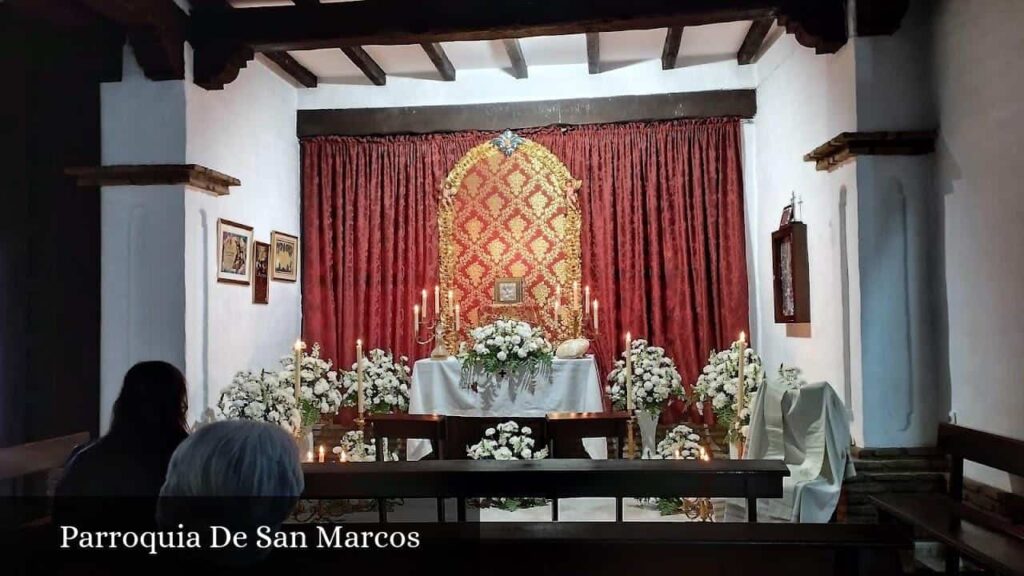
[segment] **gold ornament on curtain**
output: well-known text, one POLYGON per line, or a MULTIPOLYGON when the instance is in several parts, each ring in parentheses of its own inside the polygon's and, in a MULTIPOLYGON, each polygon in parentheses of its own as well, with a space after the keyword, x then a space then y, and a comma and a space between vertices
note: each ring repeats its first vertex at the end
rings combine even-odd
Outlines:
MULTIPOLYGON (((461 306, 462 324, 467 330, 498 317, 515 317, 543 327, 549 338, 562 339, 579 330, 571 326, 573 289, 580 290, 581 280, 580 212, 576 193, 581 184, 552 152, 540 144, 507 131, 502 136, 473 148, 452 169, 444 183, 439 210, 439 233, 440 281, 443 295, 452 290, 461 306), (499 284, 522 278, 521 303, 509 304, 496 301, 499 284), (557 293, 562 295, 561 319, 556 323, 554 301, 557 293)), ((451 349, 461 337, 451 334, 451 349)), ((582 302, 583 296, 577 293, 576 302, 582 302)), ((443 310, 443 314, 450 315, 452 310, 443 310)))

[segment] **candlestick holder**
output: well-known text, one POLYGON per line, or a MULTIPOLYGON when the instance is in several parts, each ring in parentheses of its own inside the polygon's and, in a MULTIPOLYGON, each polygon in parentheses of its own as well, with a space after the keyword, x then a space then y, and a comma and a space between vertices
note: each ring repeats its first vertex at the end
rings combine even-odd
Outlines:
POLYGON ((421 345, 426 345, 434 342, 435 346, 430 355, 432 360, 446 360, 450 355, 445 343, 446 324, 443 317, 435 317, 431 323, 420 323, 418 328, 425 328, 429 335, 426 339, 421 340, 419 337, 419 329, 417 331, 416 338, 416 342, 421 345))
POLYGON ((628 459, 636 459, 636 452, 634 428, 636 420, 634 411, 630 411, 627 426, 627 455, 628 459))

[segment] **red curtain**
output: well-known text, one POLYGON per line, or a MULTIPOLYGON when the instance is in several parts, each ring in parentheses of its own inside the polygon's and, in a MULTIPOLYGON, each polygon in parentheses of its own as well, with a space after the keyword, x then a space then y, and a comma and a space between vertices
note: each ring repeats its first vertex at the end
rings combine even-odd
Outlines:
MULTIPOLYGON (((581 182, 583 281, 600 301, 601 333, 594 350, 604 373, 624 346, 622 338, 626 331, 664 347, 679 367, 687 386, 693 384, 711 350, 726 347, 743 329, 749 332, 740 125, 735 118, 530 129, 518 132, 551 149, 581 182)), ((441 184, 457 160, 472 147, 495 135, 479 131, 419 136, 365 137, 316 137, 303 140, 303 333, 306 340, 322 342, 325 356, 352 364, 356 337, 370 347, 385 347, 414 358, 428 355, 429 347, 414 344, 412 305, 419 301, 419 289, 436 284, 437 266, 436 206, 441 184)))

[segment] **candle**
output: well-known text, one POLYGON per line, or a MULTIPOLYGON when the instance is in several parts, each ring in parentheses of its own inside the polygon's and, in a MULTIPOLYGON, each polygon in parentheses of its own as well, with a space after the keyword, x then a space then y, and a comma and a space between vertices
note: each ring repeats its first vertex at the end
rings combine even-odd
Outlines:
POLYGON ((307 462, 312 463, 314 460, 313 451, 307 451, 307 459, 306 457, 307 462))
POLYGON ((319 450, 318 459, 319 463, 324 463, 325 461, 325 449, 324 445, 320 445, 319 450))
POLYGON ((420 309, 423 315, 424 324, 426 321, 426 316, 428 311, 427 304, 427 290, 423 289, 421 292, 421 300, 420 309))
POLYGON ((414 305, 414 330, 417 334, 419 332, 420 324, 420 305, 414 305))
POLYGON ((627 410, 631 412, 634 410, 633 383, 632 382, 631 335, 628 331, 625 338, 626 346, 626 378, 627 410))
POLYGON ((434 292, 434 310, 435 318, 440 315, 440 290, 439 286, 435 285, 434 292))
POLYGON ((461 306, 458 302, 455 305, 455 329, 457 333, 461 327, 461 320, 460 322, 461 312, 461 306))
POLYGON ((674 458, 678 460, 679 459, 681 459, 681 456, 680 451, 677 447, 674 452, 674 458))
POLYGON ((364 410, 364 393, 363 370, 363 358, 362 343, 361 339, 357 339, 356 350, 357 376, 357 411, 359 418, 362 418, 364 410))
POLYGON ((597 299, 593 299, 593 328, 595 333, 599 332, 598 311, 598 303, 597 299))
POLYGON ((745 333, 741 332, 739 336, 738 378, 737 385, 737 420, 739 417, 739 413, 742 411, 745 398, 745 379, 744 375, 745 367, 745 350, 746 348, 745 333))
POLYGON ((344 463, 348 461, 348 457, 346 451, 342 449, 339 455, 339 462, 340 462, 344 463))
POLYGON ((704 461, 708 461, 709 459, 706 451, 704 447, 700 447, 700 460, 704 461))
POLYGON ((591 300, 590 297, 590 288, 587 284, 584 291, 584 306, 585 304, 584 313, 585 318, 589 313, 589 304, 591 300))
POLYGON ((301 383, 301 375, 302 353, 305 348, 305 344, 299 338, 294 345, 294 391, 296 402, 300 401, 301 383))

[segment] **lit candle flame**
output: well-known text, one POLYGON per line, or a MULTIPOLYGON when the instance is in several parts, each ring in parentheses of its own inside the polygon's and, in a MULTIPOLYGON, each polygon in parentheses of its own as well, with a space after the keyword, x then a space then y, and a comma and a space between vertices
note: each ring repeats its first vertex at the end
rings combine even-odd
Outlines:
POLYGON ((708 455, 704 447, 700 447, 700 459, 703 461, 708 461, 709 459, 708 455))
POLYGON ((307 454, 307 462, 313 463, 314 459, 313 451, 308 451, 307 454))
POLYGON ((301 339, 297 339, 294 345, 294 350, 296 351, 300 351, 305 349, 305 344, 301 339))
POLYGON ((339 462, 343 463, 348 461, 348 457, 347 453, 343 450, 342 450, 339 456, 339 462))

